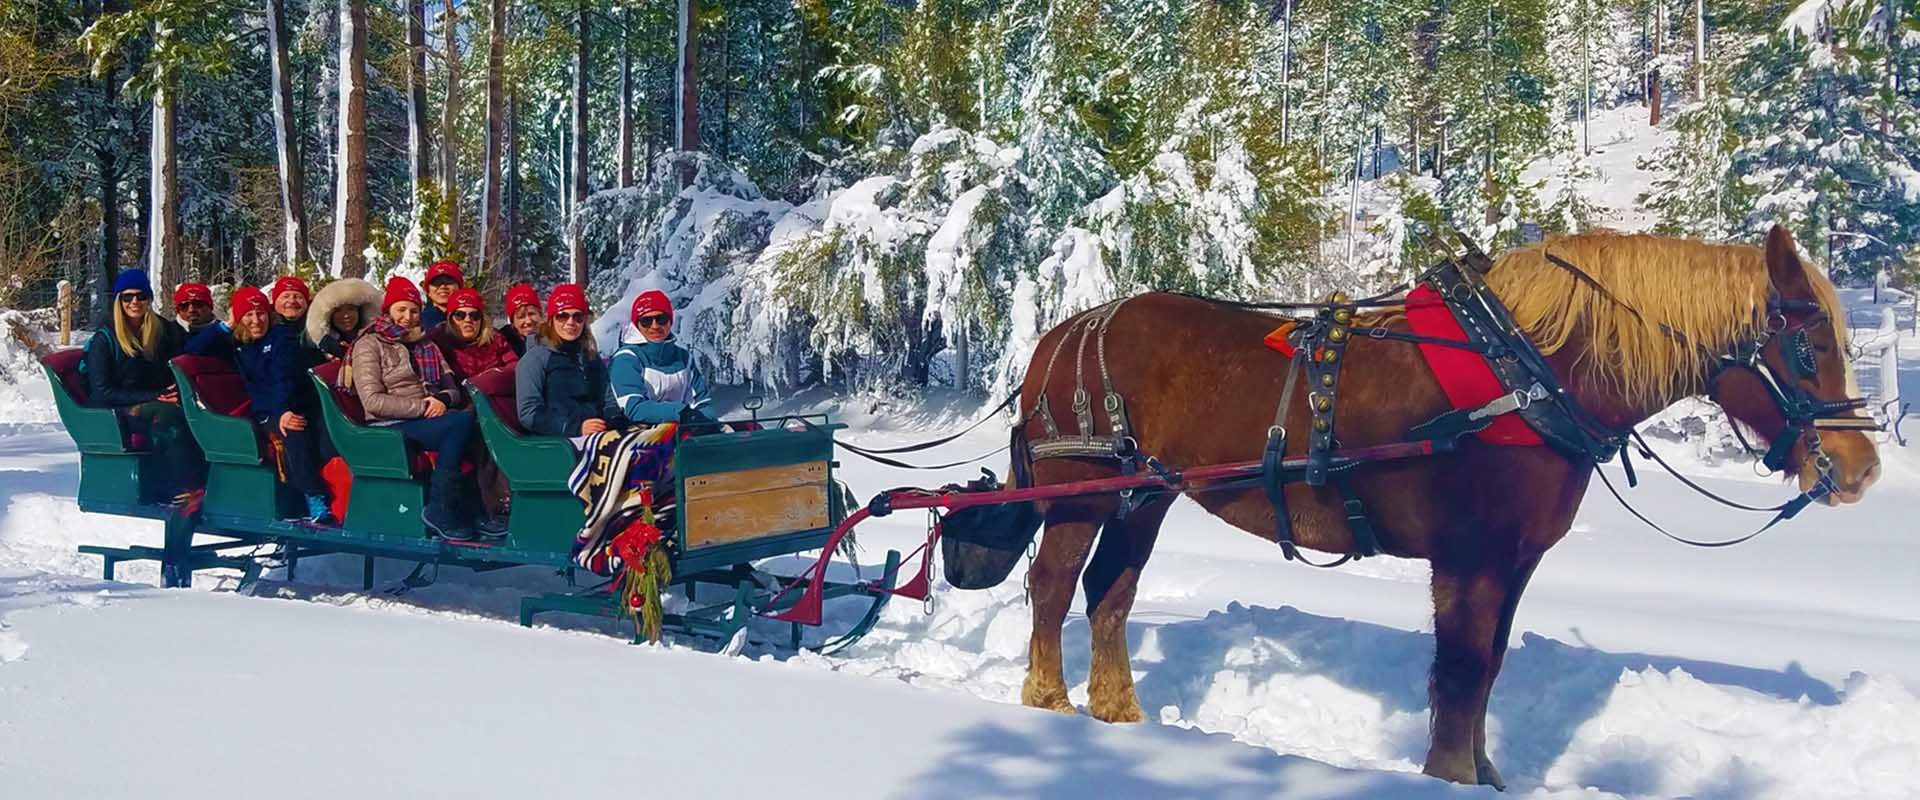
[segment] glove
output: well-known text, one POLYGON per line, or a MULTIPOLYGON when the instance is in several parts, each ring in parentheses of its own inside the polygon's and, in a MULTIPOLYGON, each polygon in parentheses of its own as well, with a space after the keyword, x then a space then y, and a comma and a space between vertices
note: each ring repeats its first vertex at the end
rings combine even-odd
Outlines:
POLYGON ((718 421, 714 419, 699 409, 689 405, 680 412, 679 421, 682 426, 691 427, 713 427, 719 425, 718 421))

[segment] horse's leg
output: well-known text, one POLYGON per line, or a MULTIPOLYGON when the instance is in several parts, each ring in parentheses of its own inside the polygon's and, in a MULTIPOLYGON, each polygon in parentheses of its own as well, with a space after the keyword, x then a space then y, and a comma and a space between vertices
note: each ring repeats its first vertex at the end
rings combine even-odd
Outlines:
POLYGON ((1091 635, 1091 657, 1088 710, 1091 715, 1106 722, 1139 722, 1145 719, 1137 698, 1131 670, 1126 624, 1137 590, 1140 573, 1147 561, 1172 500, 1171 496, 1151 499, 1125 517, 1108 522, 1083 577, 1091 635))
POLYGON ((1503 614, 1515 586, 1516 572, 1510 561, 1503 565, 1477 564, 1470 571, 1437 562, 1433 565, 1432 590, 1435 613, 1436 652, 1430 679, 1430 700, 1432 708, 1431 738, 1424 773, 1459 783, 1480 783, 1479 754, 1488 694, 1498 664, 1493 653, 1503 614))
POLYGON ((1025 705, 1069 713, 1077 712, 1068 698, 1063 675, 1061 647, 1061 630, 1075 594, 1076 582, 1100 525, 1112 511, 1111 502, 1077 501, 1051 503, 1046 512, 1045 530, 1037 555, 1029 569, 1028 580, 1033 617, 1029 654, 1029 671, 1023 687, 1022 701, 1025 705))
POLYGON ((1504 791, 1506 785, 1502 776, 1486 754, 1485 710, 1489 707, 1492 688, 1502 667, 1509 647, 1512 625, 1523 592, 1539 562, 1540 555, 1533 555, 1523 559, 1517 568, 1508 590, 1492 645, 1490 673, 1486 679, 1481 702, 1482 711, 1474 736, 1474 749, 1478 782, 1504 791))

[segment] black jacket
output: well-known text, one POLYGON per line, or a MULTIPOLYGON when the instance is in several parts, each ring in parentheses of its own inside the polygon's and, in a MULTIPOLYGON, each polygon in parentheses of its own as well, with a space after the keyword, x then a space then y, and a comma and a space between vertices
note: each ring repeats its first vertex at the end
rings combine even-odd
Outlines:
POLYGON ((120 348, 110 327, 97 331, 87 345, 83 368, 88 388, 88 405, 101 407, 125 407, 154 400, 166 389, 177 382, 167 362, 183 352, 184 332, 178 325, 162 321, 159 345, 153 358, 128 356, 120 348))
POLYGON ((516 366, 516 405, 521 425, 532 434, 577 437, 583 421, 593 418, 603 419, 613 428, 624 427, 626 420, 614 400, 605 365, 599 358, 587 356, 577 342, 570 348, 555 349, 536 338, 529 341, 527 351, 516 366))

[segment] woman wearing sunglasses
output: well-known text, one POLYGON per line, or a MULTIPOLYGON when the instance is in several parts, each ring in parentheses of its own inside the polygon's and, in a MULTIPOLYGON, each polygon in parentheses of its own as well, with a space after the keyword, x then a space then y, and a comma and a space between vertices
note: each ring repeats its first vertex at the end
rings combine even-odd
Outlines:
POLYGON ((164 459, 167 474, 174 480, 173 492, 181 493, 199 489, 204 483, 205 462, 197 444, 188 432, 169 360, 183 352, 184 333, 180 327, 160 319, 152 306, 153 292, 146 272, 134 269, 122 271, 116 280, 111 325, 96 332, 87 345, 82 369, 87 382, 90 405, 113 408, 122 416, 129 434, 141 434, 149 440, 149 447, 164 459))
POLYGON ((481 292, 472 288, 462 288, 455 291, 449 300, 446 321, 431 332, 434 341, 444 353, 452 357, 453 374, 456 380, 462 380, 493 368, 513 368, 519 359, 506 340, 490 327, 481 292))
POLYGON ((283 448, 286 482, 305 497, 306 522, 327 525, 334 524, 328 505, 328 490, 320 472, 328 454, 322 427, 317 423, 318 399, 307 376, 297 328, 274 324, 274 311, 265 293, 255 287, 242 287, 234 292, 229 305, 234 335, 239 344, 238 366, 250 403, 250 413, 255 423, 278 435, 283 448))
MULTIPOLYGON (((421 328, 422 295, 410 280, 396 276, 389 280, 382 302, 382 313, 355 342, 349 357, 349 369, 343 373, 343 384, 357 393, 369 424, 394 427, 407 441, 438 454, 430 479, 427 504, 421 515, 425 525, 443 539, 469 541, 476 536, 464 498, 472 483, 463 480, 459 469, 477 432, 477 420, 458 385, 452 379, 442 353, 421 328)), ((490 524, 481 533, 491 536, 505 531, 490 524)))
POLYGON ((631 306, 630 319, 644 341, 624 345, 616 351, 609 369, 614 394, 625 416, 635 423, 656 424, 670 422, 697 424, 714 422, 702 409, 712 400, 708 382, 688 351, 673 341, 673 305, 663 292, 653 290, 640 294, 631 306))
POLYGON ((516 372, 516 403, 520 424, 532 434, 567 437, 577 440, 590 434, 625 427, 626 421, 613 397, 606 370, 589 327, 589 313, 584 292, 578 285, 563 284, 552 289, 547 302, 547 317, 536 335, 528 338, 526 354, 518 361, 516 372))

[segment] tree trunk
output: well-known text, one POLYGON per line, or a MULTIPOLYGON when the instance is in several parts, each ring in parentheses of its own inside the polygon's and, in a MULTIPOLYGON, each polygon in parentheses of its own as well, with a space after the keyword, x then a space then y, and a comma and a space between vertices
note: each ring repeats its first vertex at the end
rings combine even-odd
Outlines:
POLYGON ((365 277, 367 269, 365 254, 368 242, 367 126, 366 64, 367 32, 366 0, 340 0, 339 93, 338 153, 333 264, 332 274, 339 277, 365 277))
POLYGON ((631 33, 628 27, 630 22, 630 9, 622 7, 619 56, 619 94, 620 98, 618 120, 618 179, 620 188, 630 188, 633 184, 633 167, 634 141, 632 104, 633 84, 631 49, 629 42, 631 33))
POLYGON ((502 168, 506 110, 505 106, 504 63, 506 44, 507 0, 489 0, 491 13, 486 88, 486 140, 484 146, 485 175, 481 232, 481 270, 490 273, 499 269, 503 247, 502 168))
POLYGON ((1693 55, 1695 103, 1703 101, 1706 95, 1706 37, 1704 11, 1704 0, 1695 0, 1694 9, 1694 48, 1693 55))
POLYGON ((422 198, 432 183, 431 161, 433 157, 429 136, 430 126, 427 93, 425 26, 425 0, 407 0, 406 39, 408 50, 407 105, 411 206, 413 213, 413 225, 416 229, 424 222, 421 218, 423 211, 422 198))
POLYGON ((1661 112, 1661 90, 1660 73, 1657 61, 1661 55, 1661 41, 1664 29, 1664 10, 1662 5, 1656 2, 1653 6, 1653 16, 1652 33, 1650 40, 1651 55, 1648 70, 1648 99, 1650 111, 1650 126, 1659 126, 1661 112))
POLYGON ((519 103, 516 95, 509 93, 507 99, 505 142, 506 171, 505 184, 506 197, 505 244, 504 251, 507 273, 516 280, 524 279, 525 273, 519 265, 518 251, 521 199, 519 137, 519 103))
POLYGON ((1281 111, 1280 130, 1282 147, 1289 143, 1291 126, 1291 72, 1293 0, 1281 0, 1282 4, 1279 16, 1281 25, 1281 111))
POLYGON ((443 62, 446 72, 446 87, 441 119, 441 151, 440 182, 445 210, 445 222, 444 237, 450 247, 459 249, 460 213, 457 168, 456 111, 459 107, 459 54, 456 41, 458 19, 454 0, 446 0, 442 20, 442 29, 444 44, 443 62))
POLYGON ((1581 116, 1581 138, 1583 155, 1591 155, 1592 150, 1591 145, 1590 120, 1592 104, 1593 71, 1592 66, 1591 26, 1592 0, 1580 0, 1580 7, 1583 71, 1583 86, 1581 116))
MULTIPOLYGON (((89 311, 91 325, 97 328, 110 320, 114 302, 112 287, 119 270, 119 250, 120 202, 119 191, 120 167, 111 134, 118 117, 118 97, 119 79, 116 70, 110 65, 100 79, 100 102, 95 130, 97 137, 95 147, 102 219, 97 267, 89 311)), ((106 0, 101 7, 101 14, 116 13, 120 10, 112 0, 106 0)))
MULTIPOLYGON (((677 31, 678 42, 675 143, 676 149, 689 152, 701 150, 698 101, 698 0, 678 0, 679 12, 677 31)), ((683 186, 690 183, 693 176, 691 172, 683 170, 682 180, 683 186)))
POLYGON ((589 16, 586 0, 577 0, 577 45, 573 93, 573 130, 572 177, 573 197, 569 227, 570 257, 573 282, 585 287, 588 279, 588 263, 584 231, 579 223, 580 209, 588 194, 588 116, 589 16))
MULTIPOLYGON (((171 287, 181 282, 181 254, 176 136, 178 79, 167 79, 158 86, 153 94, 149 159, 152 209, 149 213, 149 236, 148 269, 151 282, 158 287, 171 287)), ((155 306, 164 312, 171 311, 171 294, 165 291, 155 291, 155 306)), ((156 31, 156 38, 163 42, 170 37, 171 30, 163 25, 156 31)))
POLYGON ((304 166, 296 140, 300 129, 294 116, 291 68, 288 51, 288 33, 283 0, 267 0, 268 41, 270 52, 270 72, 273 85, 273 114, 281 199, 281 206, 286 265, 290 270, 294 265, 313 262, 306 231, 307 219, 305 199, 304 166))

